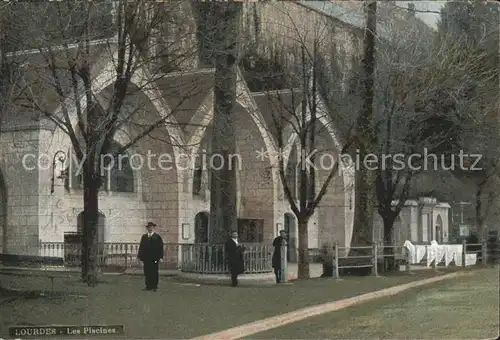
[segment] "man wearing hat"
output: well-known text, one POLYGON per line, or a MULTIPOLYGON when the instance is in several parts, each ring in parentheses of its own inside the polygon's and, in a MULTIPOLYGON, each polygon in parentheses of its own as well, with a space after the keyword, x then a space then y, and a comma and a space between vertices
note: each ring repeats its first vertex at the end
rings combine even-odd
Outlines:
POLYGON ((148 232, 142 236, 138 253, 138 259, 143 262, 143 266, 146 286, 143 290, 156 291, 157 289, 159 278, 159 263, 164 255, 162 238, 153 230, 156 226, 156 224, 152 222, 148 222, 146 226, 148 232))
POLYGON ((231 274, 231 278, 232 286, 235 287, 238 285, 238 275, 244 273, 244 255, 245 247, 238 242, 238 235, 237 231, 232 231, 230 239, 229 238, 225 245, 225 248, 227 255, 229 269, 231 274))

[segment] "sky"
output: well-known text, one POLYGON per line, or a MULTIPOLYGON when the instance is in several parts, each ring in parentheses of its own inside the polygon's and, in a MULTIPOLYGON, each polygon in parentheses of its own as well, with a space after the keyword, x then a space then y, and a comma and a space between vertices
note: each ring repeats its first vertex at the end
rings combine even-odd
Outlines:
MULTIPOLYGON (((399 1, 396 5, 403 7, 407 7, 409 3, 415 4, 415 9, 425 11, 438 11, 438 13, 447 1, 399 1)), ((418 13, 417 11, 416 16, 428 25, 433 28, 437 29, 437 23, 439 19, 439 14, 433 13, 418 13)))

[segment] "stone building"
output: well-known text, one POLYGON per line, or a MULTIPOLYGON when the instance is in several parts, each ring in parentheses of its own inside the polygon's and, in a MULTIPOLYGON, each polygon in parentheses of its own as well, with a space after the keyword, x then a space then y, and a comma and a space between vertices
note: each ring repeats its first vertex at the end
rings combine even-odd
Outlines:
MULTIPOLYGON (((163 94, 159 101, 149 93, 140 93, 128 99, 131 109, 139 100, 143 110, 134 123, 156 120, 164 112, 174 111, 166 127, 157 129, 152 136, 144 138, 127 151, 128 156, 119 169, 107 171, 100 195, 100 207, 102 218, 99 237, 104 242, 137 242, 144 231, 145 221, 154 220, 159 226, 159 231, 169 243, 207 242, 207 216, 209 208, 208 171, 192 167, 188 161, 209 150, 213 100, 213 69, 200 69, 164 77, 154 90, 163 94), (198 84, 189 99, 182 102, 193 83, 198 84)), ((62 242, 64 233, 78 231, 82 222, 79 217, 83 209, 81 180, 77 173, 78 165, 68 159, 73 159, 69 139, 65 133, 42 120, 34 121, 32 116, 22 114, 4 124, 2 134, 2 149, 4 190, 3 197, 5 215, 2 227, 3 251, 11 253, 37 253, 37 242, 62 242), (70 176, 59 179, 62 170, 68 169, 70 176), (59 162, 61 156, 68 160, 59 162)), ((292 235, 296 235, 295 225, 280 185, 276 167, 269 157, 258 155, 278 153, 268 125, 272 116, 269 95, 265 93, 250 93, 244 79, 240 78, 238 88, 238 103, 234 111, 237 117, 237 154, 240 167, 238 174, 238 218, 255 220, 254 226, 249 225, 242 233, 242 238, 249 242, 270 242, 280 228, 288 228, 292 235)), ((351 184, 347 171, 333 181, 319 211, 310 223, 309 242, 311 248, 318 248, 320 240, 335 237, 341 244, 349 244, 353 213, 351 184)), ((339 146, 333 123, 325 118, 323 140, 326 148, 333 149, 339 146)), ((117 147, 128 142, 129 131, 117 134, 115 140, 117 147)), ((96 88, 96 93, 103 102, 110 85, 103 83, 100 89, 96 88)), ((283 105, 291 105, 286 102, 290 94, 283 90, 279 94, 283 105)), ((290 133, 290 143, 287 147, 291 152, 295 137, 290 133)))
MULTIPOLYGON (((99 201, 101 216, 98 239, 102 242, 138 242, 146 221, 154 220, 167 243, 208 242, 209 172, 199 168, 201 155, 209 153, 213 104, 213 69, 194 56, 178 70, 162 77, 146 89, 128 97, 124 111, 141 108, 133 122, 116 135, 115 147, 126 144, 134 133, 134 126, 166 118, 166 123, 130 148, 120 169, 106 171, 99 201)), ((37 255, 39 242, 62 242, 64 233, 80 231, 83 206, 82 191, 68 136, 53 124, 43 118, 37 110, 18 106, 6 116, 2 125, 0 153, 2 161, 0 183, 2 217, 0 221, 0 252, 37 255), (67 169, 69 177, 60 176, 67 169)), ((282 227, 290 232, 292 249, 296 246, 297 224, 283 193, 275 163, 269 155, 277 155, 276 134, 272 126, 272 114, 277 110, 298 110, 302 91, 285 86, 265 90, 253 85, 251 70, 240 65, 236 106, 237 152, 241 168, 238 172, 238 216, 241 220, 240 233, 244 242, 270 242, 282 227)), ((326 8, 313 8, 319 4, 277 3, 270 4, 245 4, 245 24, 248 40, 258 43, 257 54, 267 59, 276 46, 276 36, 280 34, 280 41, 290 41, 290 32, 282 32, 292 20, 299 19, 303 23, 318 21, 326 22, 336 32, 326 49, 338 49, 343 51, 339 69, 345 72, 361 54, 362 25, 326 8), (289 9, 293 15, 283 16, 282 8, 289 9), (303 14, 312 20, 303 20, 303 14)), ((349 248, 352 235, 354 211, 354 183, 352 169, 343 168, 340 175, 333 179, 323 200, 309 224, 309 249, 336 242, 349 248)), ((91 62, 95 78, 94 94, 105 107, 111 89, 113 45, 107 48, 95 47, 91 62)), ((342 144, 343 123, 330 112, 329 98, 320 98, 322 132, 318 134, 319 145, 337 155, 342 144)), ((44 58, 37 51, 22 54, 37 89, 41 104, 46 111, 59 112, 62 102, 40 80, 40 69, 44 68, 44 58)), ((193 48, 198 42, 195 38, 198 27, 189 2, 183 1, 178 14, 186 24, 182 32, 166 28, 165 32, 159 32, 159 41, 180 41, 175 34, 189 37, 176 44, 185 49, 193 48)), ((294 193, 298 190, 295 176, 296 135, 288 128, 287 145, 285 149, 290 183, 294 193)), ((138 87, 147 72, 160 69, 169 61, 163 61, 161 65, 149 65, 148 70, 138 71, 133 81, 138 87)), ((317 177, 319 186, 329 173, 320 169, 317 177)), ((68 98, 65 104, 73 111, 75 107, 68 98)))
MULTIPOLYGON (((430 197, 421 197, 417 199, 410 199, 406 201, 404 206, 396 220, 393 227, 393 243, 398 246, 402 246, 406 239, 415 244, 430 244, 434 239, 439 244, 451 242, 450 218, 451 213, 450 210, 451 206, 445 202, 439 202, 436 198, 430 197)), ((377 213, 374 217, 374 238, 381 247, 384 243, 383 234, 384 227, 382 217, 377 213)), ((393 202, 394 206, 398 202, 393 202)))

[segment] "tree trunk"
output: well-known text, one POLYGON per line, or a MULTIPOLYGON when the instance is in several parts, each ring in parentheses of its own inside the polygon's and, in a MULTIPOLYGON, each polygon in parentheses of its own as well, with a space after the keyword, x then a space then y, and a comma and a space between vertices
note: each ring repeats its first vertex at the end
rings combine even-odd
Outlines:
MULTIPOLYGON (((362 166, 356 173, 355 206, 355 215, 353 235, 351 243, 352 246, 362 246, 371 245, 373 240, 373 224, 374 210, 376 202, 375 183, 375 172, 371 170, 366 169, 362 166)), ((366 253, 366 251, 351 249, 351 253, 366 253)))
POLYGON ((98 279, 98 252, 97 235, 99 211, 98 206, 98 196, 100 184, 100 177, 94 173, 91 165, 86 164, 84 167, 84 205, 83 218, 84 238, 83 245, 85 257, 81 259, 85 262, 85 270, 82 265, 82 273, 84 281, 90 286, 96 286, 98 279))
POLYGON ((237 75, 236 71, 238 51, 239 28, 242 5, 232 3, 212 3, 213 9, 210 13, 224 20, 211 28, 215 30, 214 40, 212 43, 215 62, 214 107, 211 159, 214 164, 209 164, 211 173, 210 218, 210 243, 222 243, 228 238, 230 232, 237 229, 237 205, 236 168, 238 164, 231 163, 236 151, 236 139, 234 131, 233 111, 236 100, 236 85, 237 75))
MULTIPOLYGON (((235 169, 228 166, 224 165, 223 169, 219 170, 212 169, 210 195, 210 229, 209 242, 213 244, 223 243, 229 236, 231 231, 237 231, 237 208, 236 185, 236 176, 235 169)), ((221 155, 225 164, 229 163, 229 158, 232 152, 215 147, 213 154, 221 155)), ((220 139, 214 135, 213 139, 220 139)))
POLYGON ((85 221, 83 222, 82 235, 81 256, 81 278, 83 282, 87 282, 88 268, 88 234, 87 229, 85 226, 85 221))
POLYGON ((306 279, 310 278, 309 254, 308 249, 308 219, 299 219, 298 226, 298 278, 302 279, 306 279))
POLYGON ((384 252, 383 250, 384 258, 384 267, 385 271, 390 272, 396 271, 396 264, 395 255, 392 247, 393 245, 393 238, 392 240, 394 222, 396 217, 392 211, 382 216, 384 225, 384 252))
MULTIPOLYGON (((356 132, 360 139, 359 143, 360 159, 364 160, 367 155, 375 150, 378 146, 377 137, 374 124, 374 108, 373 110, 374 96, 375 56, 376 30, 376 19, 377 5, 376 1, 365 1, 368 3, 365 8, 367 16, 364 41, 363 76, 363 105, 361 113, 357 120, 357 130, 356 132)), ((352 243, 353 246, 364 246, 372 243, 373 219, 373 214, 376 201, 375 184, 376 174, 374 170, 367 169, 362 163, 356 173, 356 197, 355 216, 352 243)), ((351 253, 359 254, 364 252, 351 248, 351 253)))

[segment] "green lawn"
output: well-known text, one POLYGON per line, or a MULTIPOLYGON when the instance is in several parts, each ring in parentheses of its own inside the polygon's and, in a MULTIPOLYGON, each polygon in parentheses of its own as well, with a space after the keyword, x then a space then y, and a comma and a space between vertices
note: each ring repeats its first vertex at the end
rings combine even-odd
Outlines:
MULTIPOLYGON (((412 275, 400 274, 393 277, 380 278, 372 277, 353 277, 338 281, 327 279, 316 279, 305 281, 299 281, 289 285, 251 286, 232 287, 217 285, 189 285, 164 276, 160 280, 160 288, 158 292, 142 292, 143 278, 135 276, 105 276, 105 282, 94 288, 88 288, 78 281, 78 275, 63 274, 54 280, 56 296, 46 293, 44 297, 33 298, 34 294, 11 301, 6 301, 1 305, 0 338, 7 335, 8 326, 19 324, 44 325, 51 324, 125 324, 126 337, 135 338, 188 338, 219 331, 265 318, 321 303, 333 301, 436 275, 433 271, 425 271, 412 275)), ((0 273, 0 281, 4 287, 25 290, 51 290, 50 279, 41 277, 19 277, 0 273)))
POLYGON ((251 336, 252 339, 438 339, 496 339, 499 333, 500 316, 499 311, 499 272, 498 268, 479 269, 471 276, 464 276, 417 288, 400 294, 394 297, 388 297, 305 320, 251 336))

